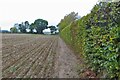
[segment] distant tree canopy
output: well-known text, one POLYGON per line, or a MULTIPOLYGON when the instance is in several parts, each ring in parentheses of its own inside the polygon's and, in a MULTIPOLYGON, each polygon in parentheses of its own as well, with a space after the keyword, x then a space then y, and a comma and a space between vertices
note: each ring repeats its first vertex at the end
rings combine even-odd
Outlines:
POLYGON ((31 26, 30 25, 28 21, 25 21, 24 24, 27 29, 31 26))
POLYGON ((49 26, 49 27, 51 31, 51 33, 55 32, 57 29, 55 26, 49 26))
POLYGON ((30 33, 33 33, 33 31, 35 27, 34 23, 31 23, 29 27, 30 31, 30 33))
MULTIPOLYGON (((43 19, 37 19, 32 23, 31 24, 27 21, 20 23, 22 24, 16 23, 15 22, 14 27, 11 27, 10 30, 12 33, 18 33, 16 32, 25 33, 31 33, 44 34, 43 31, 45 29, 51 28, 50 29, 52 34, 56 34, 57 29, 58 31, 58 25, 57 27, 53 26, 48 26, 48 21, 43 19)), ((57 31, 57 33, 58 33, 58 32, 57 31)))
POLYGON ((26 29, 28 28, 29 22, 28 21, 24 21, 26 22, 21 22, 23 23, 19 24, 19 28, 20 32, 25 33, 26 33, 26 29))
POLYGON ((42 34, 43 34, 43 30, 47 28, 48 22, 48 21, 42 19, 38 19, 36 20, 35 20, 34 24, 35 30, 36 28, 37 33, 42 34))
POLYGON ((17 33, 18 31, 19 30, 15 27, 11 27, 13 28, 10 28, 10 31, 13 33, 17 33))
POLYGON ((36 33, 41 34, 43 34, 43 30, 48 28, 47 25, 48 25, 48 21, 46 20, 41 19, 37 19, 32 23, 31 24, 27 21, 23 22, 20 24, 16 23, 15 22, 14 27, 10 28, 10 31, 13 33, 21 32, 22 33, 29 33, 27 32, 31 33, 34 33, 34 30, 36 30, 36 33))

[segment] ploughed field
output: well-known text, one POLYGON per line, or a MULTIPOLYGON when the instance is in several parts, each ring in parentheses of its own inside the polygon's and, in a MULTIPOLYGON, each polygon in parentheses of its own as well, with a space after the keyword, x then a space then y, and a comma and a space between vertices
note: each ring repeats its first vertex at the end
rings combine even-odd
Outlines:
POLYGON ((2 34, 2 77, 5 78, 44 78, 48 77, 53 78, 73 78, 73 77, 77 78, 79 77, 77 72, 76 67, 78 63, 78 61, 76 57, 73 53, 66 45, 60 37, 55 35, 51 36, 52 35, 44 35, 26 34, 2 34))

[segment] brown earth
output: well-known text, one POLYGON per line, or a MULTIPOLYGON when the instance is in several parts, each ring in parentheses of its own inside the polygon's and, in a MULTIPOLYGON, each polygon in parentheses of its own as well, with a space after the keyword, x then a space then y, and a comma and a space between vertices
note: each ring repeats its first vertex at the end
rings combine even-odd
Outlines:
POLYGON ((2 66, 3 66, 2 70, 2 74, 3 78, 79 78, 80 76, 78 71, 78 67, 80 64, 80 62, 72 50, 68 48, 68 47, 64 42, 59 36, 40 35, 22 34, 3 34, 2 37, 2 66))

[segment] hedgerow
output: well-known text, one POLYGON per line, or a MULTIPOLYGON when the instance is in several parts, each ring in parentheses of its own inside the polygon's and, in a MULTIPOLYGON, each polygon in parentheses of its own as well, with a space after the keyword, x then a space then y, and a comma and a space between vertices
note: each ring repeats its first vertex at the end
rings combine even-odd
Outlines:
POLYGON ((96 5, 100 7, 100 8, 94 11, 94 9, 92 12, 89 19, 87 20, 87 24, 90 24, 85 26, 87 26, 86 31, 86 36, 84 49, 85 51, 85 56, 88 62, 91 66, 94 71, 99 72, 104 69, 107 73, 106 77, 111 77, 111 78, 120 76, 120 71, 119 73, 120 67, 120 65, 118 61, 120 53, 120 47, 119 49, 120 44, 118 40, 117 42, 117 39, 120 39, 120 36, 118 31, 120 26, 119 27, 119 23, 117 22, 120 18, 118 14, 120 10, 118 6, 120 4, 118 3, 101 3, 102 5, 105 4, 102 7, 98 5, 96 5))
POLYGON ((71 44, 72 42, 72 38, 70 30, 70 25, 69 25, 63 29, 60 34, 60 35, 64 40, 64 41, 70 45, 73 45, 71 44))
POLYGON ((67 27, 66 27, 60 32, 61 36, 65 41, 73 46, 73 48, 81 54, 82 54, 86 61, 89 65, 89 67, 97 73, 99 73, 103 72, 102 76, 103 75, 106 75, 103 77, 114 78, 120 78, 120 2, 114 3, 109 3, 101 2, 101 3, 94 5, 96 6, 92 9, 91 13, 85 16, 78 20, 73 22, 67 27))

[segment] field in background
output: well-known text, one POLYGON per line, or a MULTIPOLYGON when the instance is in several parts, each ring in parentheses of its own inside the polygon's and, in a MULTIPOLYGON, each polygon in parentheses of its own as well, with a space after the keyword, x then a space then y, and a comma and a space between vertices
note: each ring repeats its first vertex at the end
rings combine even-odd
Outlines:
POLYGON ((37 76, 44 77, 49 77, 51 76, 53 72, 52 73, 54 66, 54 60, 56 52, 58 37, 56 36, 46 36, 40 35, 22 34, 3 34, 2 37, 3 44, 2 49, 2 66, 3 64, 2 75, 4 77, 39 77, 37 76))
POLYGON ((61 38, 57 35, 47 35, 29 34, 3 34, 2 37, 2 67, 3 65, 2 72, 2 77, 5 78, 78 78, 80 77, 78 72, 77 71, 77 66, 79 66, 79 62, 76 57, 75 54, 73 54, 72 50, 70 50, 61 38))

